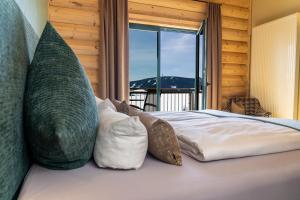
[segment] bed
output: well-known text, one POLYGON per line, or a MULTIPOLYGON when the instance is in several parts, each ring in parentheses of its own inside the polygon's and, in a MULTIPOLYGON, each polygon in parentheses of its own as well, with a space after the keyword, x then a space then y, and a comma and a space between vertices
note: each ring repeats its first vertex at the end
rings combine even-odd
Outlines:
MULTIPOLYGON (((231 159, 226 159, 214 161, 206 160, 200 162, 182 153, 183 158, 182 167, 166 164, 148 155, 141 169, 126 171, 103 169, 97 168, 93 161, 90 162, 82 168, 68 171, 56 171, 47 169, 37 165, 33 165, 26 176, 19 198, 20 200, 57 199, 67 200, 86 199, 123 200, 181 200, 185 199, 192 200, 251 200, 255 199, 270 200, 295 200, 299 199, 300 193, 299 187, 300 183, 300 150, 295 150, 263 155, 253 156, 231 159)), ((294 128, 282 127, 275 123, 284 123, 279 120, 271 119, 266 121, 260 118, 245 118, 238 115, 234 115, 216 111, 203 111, 208 113, 191 112, 175 113, 169 113, 157 112, 151 114, 169 121, 177 132, 179 128, 193 131, 197 126, 200 132, 199 121, 207 119, 215 121, 217 127, 217 115, 226 115, 230 120, 250 121, 254 125, 261 123, 263 133, 265 127, 273 126, 280 131, 285 130, 290 131, 295 135, 291 136, 299 140, 300 135, 298 135, 297 128, 298 123, 289 125, 294 128)), ((265 144, 273 146, 274 142, 269 143, 262 143, 257 146, 250 147, 257 153, 256 149, 260 149, 265 144)), ((233 152, 239 148, 243 148, 243 143, 238 146, 227 144, 233 152)), ((300 144, 296 140, 296 145, 300 144)))
POLYGON ((144 164, 141 169, 129 171, 119 171, 97 168, 92 161, 83 167, 78 169, 67 171, 62 171, 50 170, 37 165, 33 165, 28 173, 19 196, 19 200, 52 200, 56 199, 63 200, 80 200, 84 199, 113 200, 218 200, 251 200, 255 199, 260 200, 297 200, 300 196, 300 151, 293 151, 289 152, 268 155, 201 163, 189 157, 183 155, 183 166, 179 167, 163 163, 149 156, 146 159, 144 164))

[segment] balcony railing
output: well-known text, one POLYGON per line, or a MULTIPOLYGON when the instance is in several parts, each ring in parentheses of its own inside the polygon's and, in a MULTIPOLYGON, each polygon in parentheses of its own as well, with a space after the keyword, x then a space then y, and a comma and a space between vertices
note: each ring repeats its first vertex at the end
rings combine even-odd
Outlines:
MULTIPOLYGON (((195 110, 195 88, 161 88, 159 94, 160 92, 160 111, 180 111, 195 110)), ((130 104, 133 105, 141 110, 149 112, 157 110, 157 94, 156 89, 151 89, 131 88, 130 93, 130 104)), ((199 107, 201 108, 202 93, 200 90, 199 95, 198 103, 199 101, 199 107)))

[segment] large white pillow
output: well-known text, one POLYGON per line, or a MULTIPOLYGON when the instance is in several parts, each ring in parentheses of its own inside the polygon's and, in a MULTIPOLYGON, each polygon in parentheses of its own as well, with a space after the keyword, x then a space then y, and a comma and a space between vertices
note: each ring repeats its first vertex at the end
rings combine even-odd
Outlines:
POLYGON ((100 124, 94 149, 94 159, 96 163, 99 167, 107 168, 122 169, 137 169, 141 167, 144 161, 146 155, 148 144, 148 138, 146 129, 140 121, 138 117, 130 117, 125 114, 117 112, 108 107, 100 113, 100 124))

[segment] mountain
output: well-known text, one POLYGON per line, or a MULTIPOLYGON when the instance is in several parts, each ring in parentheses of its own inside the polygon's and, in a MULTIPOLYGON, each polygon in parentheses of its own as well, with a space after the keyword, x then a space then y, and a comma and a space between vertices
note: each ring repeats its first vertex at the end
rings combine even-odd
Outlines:
MULTIPOLYGON (((194 88, 195 80, 194 78, 189 78, 173 76, 165 76, 161 77, 161 88, 194 88)), ((132 81, 130 83, 130 88, 142 88, 146 89, 151 88, 156 88, 156 77, 151 77, 153 78, 148 78, 140 80, 132 81)), ((201 79, 199 85, 200 87, 201 85, 201 79)))

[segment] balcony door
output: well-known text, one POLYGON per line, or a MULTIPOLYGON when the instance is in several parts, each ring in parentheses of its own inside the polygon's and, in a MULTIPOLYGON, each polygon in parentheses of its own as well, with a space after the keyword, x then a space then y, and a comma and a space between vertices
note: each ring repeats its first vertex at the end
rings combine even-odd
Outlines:
MULTIPOLYGON (((198 32, 174 29, 167 29, 159 27, 135 25, 131 23, 130 30, 130 103, 143 111, 174 111, 197 110, 203 106, 202 87, 203 78, 202 77, 204 68, 202 67, 204 59, 203 58, 204 39, 203 34, 198 34, 198 32)), ((199 33, 205 33, 203 31, 199 33)))

